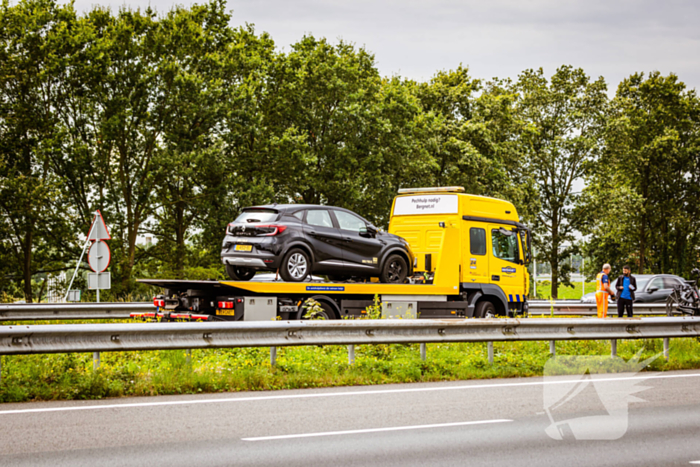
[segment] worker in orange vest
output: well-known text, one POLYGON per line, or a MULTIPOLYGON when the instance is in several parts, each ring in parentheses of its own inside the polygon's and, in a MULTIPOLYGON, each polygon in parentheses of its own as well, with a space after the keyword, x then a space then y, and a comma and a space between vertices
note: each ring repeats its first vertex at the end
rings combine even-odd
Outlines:
POLYGON ((611 296, 614 300, 615 295, 610 286, 609 274, 611 269, 610 265, 606 263, 603 265, 602 272, 597 274, 596 281, 596 294, 597 314, 598 318, 607 318, 608 302, 608 297, 611 296))

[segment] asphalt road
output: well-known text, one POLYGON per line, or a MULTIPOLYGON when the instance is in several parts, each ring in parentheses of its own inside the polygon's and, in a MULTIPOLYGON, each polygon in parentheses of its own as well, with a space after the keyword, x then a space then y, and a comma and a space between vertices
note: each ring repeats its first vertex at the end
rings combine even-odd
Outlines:
POLYGON ((593 384, 578 384, 579 377, 533 378, 285 391, 122 399, 98 401, 13 404, 0 405, 0 466, 23 465, 82 465, 207 466, 230 465, 271 466, 462 466, 469 465, 646 466, 687 465, 700 460, 700 371, 609 375, 593 384), (629 393, 640 387, 649 388, 633 395, 644 400, 627 403, 629 393))

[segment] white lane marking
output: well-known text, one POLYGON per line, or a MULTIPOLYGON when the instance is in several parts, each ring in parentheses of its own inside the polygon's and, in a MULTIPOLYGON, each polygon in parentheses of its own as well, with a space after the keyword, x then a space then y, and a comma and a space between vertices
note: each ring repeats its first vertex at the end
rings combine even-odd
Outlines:
POLYGON ((690 461, 690 464, 700 464, 700 460, 696 461, 690 461))
MULTIPOLYGON (((9 410, 0 411, 0 415, 31 413, 56 412, 109 409, 168 406, 202 404, 236 402, 300 399, 326 397, 340 397, 387 394, 460 390, 512 387, 578 383, 580 380, 562 380, 560 381, 544 381, 513 383, 481 384, 439 387, 353 391, 349 391, 325 393, 297 394, 210 399, 131 403, 75 406, 9 410)), ((596 378, 595 381, 617 381, 700 377, 700 373, 695 374, 667 375, 659 374, 655 375, 612 378, 596 378)))
POLYGON ((511 422, 514 420, 508 419, 497 419, 493 420, 489 420, 436 424, 409 426, 394 427, 338 431, 299 434, 285 435, 258 437, 242 438, 243 441, 255 441, 274 440, 300 438, 316 437, 340 435, 359 434, 381 432, 409 430, 425 429, 449 427, 498 423, 511 422))

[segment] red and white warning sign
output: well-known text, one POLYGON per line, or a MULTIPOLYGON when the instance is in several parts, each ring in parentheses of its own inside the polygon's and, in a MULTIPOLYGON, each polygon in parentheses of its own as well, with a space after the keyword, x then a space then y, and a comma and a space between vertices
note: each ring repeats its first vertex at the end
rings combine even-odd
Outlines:
POLYGON ((87 240, 94 241, 107 240, 111 240, 111 238, 103 218, 100 211, 98 209, 95 213, 95 216, 89 232, 87 240))

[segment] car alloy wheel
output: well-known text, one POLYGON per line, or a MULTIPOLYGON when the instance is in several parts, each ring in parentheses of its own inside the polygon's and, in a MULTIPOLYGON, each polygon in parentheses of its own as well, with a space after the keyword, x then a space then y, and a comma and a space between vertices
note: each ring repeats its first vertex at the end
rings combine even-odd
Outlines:
POLYGON ((306 259, 301 253, 294 253, 290 258, 287 264, 288 271, 291 276, 295 279, 299 279, 305 276, 308 266, 306 259))
POLYGON ((406 278, 408 271, 407 263, 403 257, 399 255, 391 255, 386 261, 382 270, 381 276, 380 278, 382 282, 389 283, 403 283, 406 278))
POLYGON ((299 249, 293 249, 285 256, 280 269, 280 274, 285 281, 300 282, 306 279, 311 270, 310 259, 306 253, 299 249))

